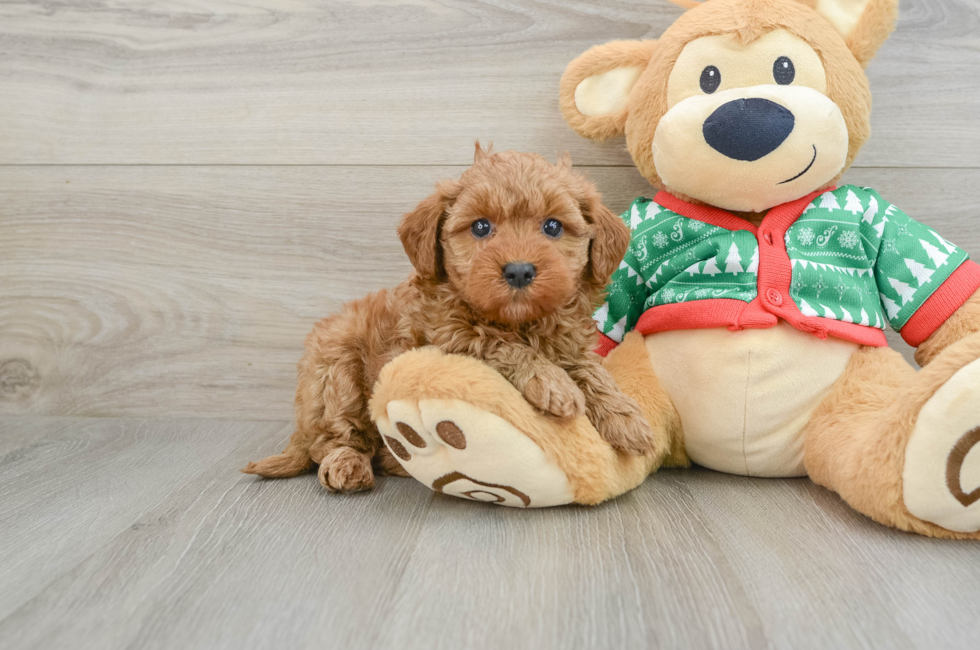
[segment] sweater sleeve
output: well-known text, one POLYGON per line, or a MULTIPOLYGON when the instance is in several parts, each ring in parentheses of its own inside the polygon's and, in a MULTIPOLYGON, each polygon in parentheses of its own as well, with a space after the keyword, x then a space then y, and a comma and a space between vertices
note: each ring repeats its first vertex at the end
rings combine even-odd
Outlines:
POLYGON ((620 343, 627 332, 634 328, 643 312, 645 303, 648 297, 648 290, 639 272, 640 266, 637 256, 638 240, 631 225, 637 221, 632 218, 633 213, 644 210, 648 199, 637 199, 621 217, 634 234, 623 260, 613 275, 606 291, 606 298, 602 305, 595 311, 593 316, 600 334, 600 342, 596 351, 604 356, 620 343))
POLYGON ((887 320, 912 346, 919 345, 974 293, 980 284, 980 267, 968 259, 968 253, 946 240, 931 228, 914 220, 872 190, 866 190, 876 211, 862 220, 862 235, 876 247, 874 274, 879 295, 887 320))

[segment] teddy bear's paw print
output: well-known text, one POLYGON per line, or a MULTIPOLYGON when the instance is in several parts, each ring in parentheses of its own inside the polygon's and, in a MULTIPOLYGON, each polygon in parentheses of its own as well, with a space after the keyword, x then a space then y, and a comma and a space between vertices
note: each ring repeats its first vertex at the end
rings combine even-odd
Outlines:
POLYGON ((404 469, 415 478, 435 491, 475 501, 515 507, 544 507, 569 503, 574 499, 567 476, 530 438, 501 417, 464 401, 432 399, 418 401, 394 400, 386 404, 387 419, 377 423, 385 444, 404 469))
POLYGON ((914 516, 953 531, 970 533, 980 531, 980 360, 976 360, 961 369, 944 384, 921 409, 906 450, 903 477, 903 496, 906 507, 914 516))

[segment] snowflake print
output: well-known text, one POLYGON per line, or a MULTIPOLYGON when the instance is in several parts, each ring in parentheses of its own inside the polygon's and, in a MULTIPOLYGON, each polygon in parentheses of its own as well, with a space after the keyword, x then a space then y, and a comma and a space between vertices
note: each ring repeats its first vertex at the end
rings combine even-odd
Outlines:
POLYGON ((852 249, 858 245, 860 240, 857 234, 852 231, 845 231, 839 236, 838 241, 843 248, 848 249, 852 249))
POLYGON ((848 292, 849 288, 842 280, 838 278, 836 287, 834 287, 837 291, 839 295, 839 299, 842 303, 844 295, 848 292))
POLYGON ((795 294, 799 294, 800 290, 806 285, 800 278, 797 277, 792 280, 791 285, 791 291, 795 294))
POLYGON ((669 244, 669 240, 667 236, 662 232, 658 232, 653 235, 652 240, 655 246, 661 249, 665 248, 669 244))
POLYGON ((660 292, 665 302, 668 302, 673 300, 675 296, 675 291, 670 288, 666 288, 660 292))
POLYGON ((800 230, 797 234, 797 239, 801 245, 808 246, 814 242, 815 238, 815 234, 812 228, 806 227, 800 230))
POLYGON ((703 299, 708 296, 708 294, 711 292, 707 289, 702 289, 695 290, 695 294, 694 294, 697 299, 703 299))
POLYGON ((696 232, 701 230, 705 224, 699 221, 689 221, 688 228, 692 231, 696 232))
POLYGON ((819 298, 823 290, 827 289, 828 287, 824 282, 823 277, 818 277, 817 283, 812 286, 816 291, 817 298, 819 298))

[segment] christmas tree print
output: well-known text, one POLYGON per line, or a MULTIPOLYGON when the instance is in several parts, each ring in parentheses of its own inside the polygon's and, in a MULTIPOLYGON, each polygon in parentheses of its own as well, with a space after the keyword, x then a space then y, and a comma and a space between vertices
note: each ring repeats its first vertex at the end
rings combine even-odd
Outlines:
POLYGON ((725 273, 730 273, 735 274, 745 272, 741 264, 741 257, 739 253, 737 245, 733 242, 731 245, 726 261, 725 273))
POLYGON ((879 239, 883 238, 884 234, 884 230, 887 223, 889 223, 889 220, 887 216, 883 216, 882 220, 877 224, 876 223, 873 227, 876 232, 879 239))
POLYGON ((609 304, 607 301, 595 311, 593 315, 593 319, 597 324, 600 330, 601 331, 606 332, 606 324, 609 318, 609 304))
POLYGON ((852 190, 847 190, 846 202, 844 210, 854 215, 864 212, 864 208, 860 200, 852 190))
POLYGON ((957 247, 942 237, 937 233, 935 231, 931 231, 933 235, 946 249, 948 253, 953 253, 957 248, 957 247))
POLYGON ((707 261, 704 268, 700 273, 713 277, 721 272, 718 266, 715 258, 712 258, 707 261))
POLYGON ((926 268, 924 264, 911 259, 905 258, 905 264, 915 278, 919 287, 929 283, 934 272, 926 268))
POLYGON ((940 251, 937 247, 924 240, 920 240, 920 243, 937 269, 944 265, 948 259, 949 255, 940 251))
POLYGON ((915 291, 909 284, 893 278, 888 278, 889 283, 903 301, 903 305, 908 302, 914 297, 915 291))
POLYGON ((861 314, 861 320, 859 324, 865 326, 870 326, 870 321, 869 316, 866 310, 862 307, 861 314))
POLYGON ((747 267, 746 272, 754 273, 758 273, 759 261, 759 250, 757 246, 753 251, 748 268, 747 267))
POLYGON ((821 202, 819 207, 822 209, 833 210, 839 210, 840 207, 835 196, 832 192, 825 192, 821 197, 821 202))
MULTIPOLYGON (((901 308, 892 300, 882 294, 881 297, 882 304, 885 306, 887 314, 889 319, 895 318, 898 314, 901 308)), ((877 314, 876 317, 876 326, 878 326, 877 321, 877 314)))
POLYGON ((625 316, 616 322, 610 331, 607 336, 617 342, 621 342, 625 334, 627 317, 625 316))
POLYGON ((631 206, 630 217, 630 221, 629 225, 631 230, 635 230, 641 224, 643 220, 640 214, 638 205, 635 203, 631 206))
POLYGON ((649 220, 654 218, 661 212, 662 208, 657 203, 651 202, 646 205, 644 219, 649 220))
POLYGON ((876 199, 872 196, 870 199, 870 203, 868 208, 865 212, 862 220, 868 224, 872 224, 877 214, 878 208, 878 204, 876 199))

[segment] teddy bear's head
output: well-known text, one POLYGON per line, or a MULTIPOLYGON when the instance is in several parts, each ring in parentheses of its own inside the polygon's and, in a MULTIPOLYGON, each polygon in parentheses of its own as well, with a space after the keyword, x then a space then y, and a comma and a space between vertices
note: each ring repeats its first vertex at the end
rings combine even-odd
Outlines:
POLYGON ((689 9, 658 40, 616 41, 591 48, 570 64, 561 79, 560 98, 564 117, 579 134, 597 141, 623 134, 638 170, 654 185, 683 198, 734 211, 760 212, 837 183, 870 133, 871 92, 863 69, 890 33, 896 20, 898 0, 709 0, 701 4, 688 0, 671 0, 689 9))

